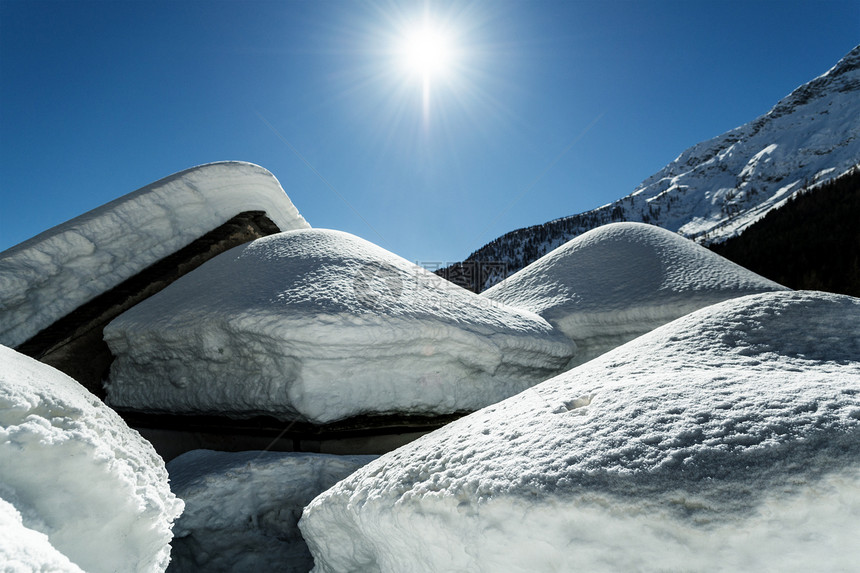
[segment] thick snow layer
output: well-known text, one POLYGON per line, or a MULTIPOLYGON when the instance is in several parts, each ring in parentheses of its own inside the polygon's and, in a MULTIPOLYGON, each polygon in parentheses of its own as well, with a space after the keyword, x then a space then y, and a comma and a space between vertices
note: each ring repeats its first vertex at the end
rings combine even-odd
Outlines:
POLYGON ((785 290, 782 286, 745 269, 677 234, 654 226, 637 223, 614 223, 592 230, 570 241, 483 293, 488 298, 537 313, 561 330, 577 344, 577 353, 570 366, 583 363, 661 325, 703 307, 731 298, 768 291, 785 290))
POLYGON ((4 542, 0 549, 4 558, 19 559, 39 558, 64 570, 76 570, 65 565, 60 553, 81 568, 91 573, 120 571, 139 572, 164 571, 168 563, 172 523, 184 506, 170 491, 165 466, 150 444, 124 423, 120 417, 65 374, 0 345, 0 493, 3 528, 11 534, 12 555, 4 542), (57 553, 50 552, 48 545, 55 547, 57 553))
POLYGON ((860 311, 860 298, 803 291, 757 294, 716 304, 681 318, 585 364, 500 403, 478 411, 368 464, 308 504, 300 523, 319 572, 342 571, 730 571, 850 571, 860 563, 860 311))
POLYGON ((0 498, 0 562, 5 573, 30 573, 35 572, 50 573, 83 573, 83 570, 71 562, 68 558, 53 547, 46 535, 24 526, 21 515, 12 504, 0 498))
POLYGON ((185 501, 185 511, 174 527, 173 552, 169 572, 197 571, 238 573, 242 571, 257 572, 269 571, 305 573, 313 567, 313 561, 297 525, 303 509, 313 498, 376 457, 251 451, 235 453, 195 450, 182 455, 168 463, 172 491, 185 501))
POLYGON ((0 254, 0 343, 14 348, 76 308, 217 227, 242 211, 264 211, 282 231, 308 227, 273 175, 259 166, 238 162, 221 162, 191 168, 158 181, 46 231, 0 254))
POLYGON ((223 253, 115 319, 103 331, 114 356, 106 398, 114 406, 145 411, 196 412, 245 416, 259 413, 323 423, 363 414, 411 413, 432 415, 474 410, 514 394, 559 372, 575 350, 572 342, 537 315, 476 296, 367 241, 339 231, 300 230, 273 235, 223 253))

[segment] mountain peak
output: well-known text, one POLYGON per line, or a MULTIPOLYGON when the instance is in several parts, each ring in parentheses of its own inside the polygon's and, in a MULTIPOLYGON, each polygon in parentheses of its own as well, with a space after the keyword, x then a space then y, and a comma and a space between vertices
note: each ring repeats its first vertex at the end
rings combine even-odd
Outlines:
POLYGON ((860 46, 857 46, 829 70, 820 76, 800 86, 783 99, 764 117, 775 118, 792 112, 798 107, 809 103, 826 95, 832 91, 843 93, 860 91, 860 46))
POLYGON ((849 72, 860 70, 860 45, 858 45, 845 56, 832 68, 823 75, 828 76, 833 78, 841 76, 849 72))

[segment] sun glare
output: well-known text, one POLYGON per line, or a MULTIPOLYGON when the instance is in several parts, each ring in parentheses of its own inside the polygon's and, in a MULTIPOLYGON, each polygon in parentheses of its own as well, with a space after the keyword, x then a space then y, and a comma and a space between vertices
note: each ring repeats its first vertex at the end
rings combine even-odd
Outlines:
POLYGON ((427 78, 445 73, 450 65, 451 47, 448 39, 444 34, 430 26, 425 24, 422 28, 413 31, 406 37, 403 50, 404 64, 410 72, 418 74, 423 78, 427 78))
POLYGON ((398 51, 402 68, 405 72, 407 77, 420 82, 425 122, 429 119, 431 92, 431 86, 441 83, 450 84, 453 76, 452 72, 455 65, 456 51, 449 33, 426 15, 423 22, 417 26, 403 30, 398 51))

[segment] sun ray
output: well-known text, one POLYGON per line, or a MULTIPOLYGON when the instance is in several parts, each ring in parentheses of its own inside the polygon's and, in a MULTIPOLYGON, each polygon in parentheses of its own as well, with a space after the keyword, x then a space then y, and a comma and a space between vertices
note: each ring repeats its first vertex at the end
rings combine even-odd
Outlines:
POLYGON ((455 59, 456 52, 451 39, 451 34, 426 13, 420 24, 403 30, 399 49, 401 65, 407 74, 417 79, 420 83, 422 99, 422 109, 425 128, 429 124, 431 101, 431 93, 433 84, 447 77, 456 64, 455 59))

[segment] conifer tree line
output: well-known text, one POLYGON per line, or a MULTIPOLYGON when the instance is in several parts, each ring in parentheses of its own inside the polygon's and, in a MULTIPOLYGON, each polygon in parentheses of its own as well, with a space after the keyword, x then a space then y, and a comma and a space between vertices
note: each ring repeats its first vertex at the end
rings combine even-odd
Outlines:
POLYGON ((779 209, 773 210, 739 235, 709 246, 711 250, 763 276, 791 288, 827 291, 860 297, 860 168, 856 167, 845 175, 815 188, 814 191, 797 193, 779 209))

